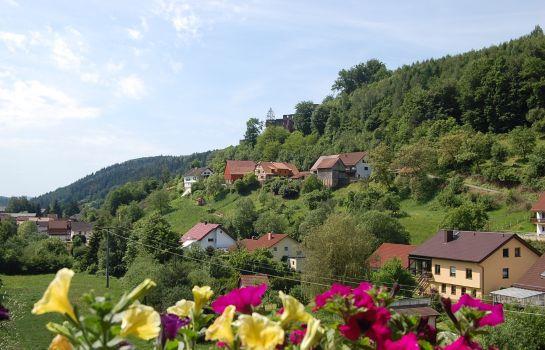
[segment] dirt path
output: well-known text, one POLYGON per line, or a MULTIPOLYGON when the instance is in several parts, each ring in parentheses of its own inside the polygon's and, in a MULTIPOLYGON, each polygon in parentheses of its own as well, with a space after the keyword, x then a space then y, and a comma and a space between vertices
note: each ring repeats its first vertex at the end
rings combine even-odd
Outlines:
POLYGON ((501 194, 502 192, 497 190, 485 188, 486 187, 481 187, 476 185, 468 184, 464 183, 464 186, 468 187, 468 188, 483 192, 486 192, 496 194, 501 194))

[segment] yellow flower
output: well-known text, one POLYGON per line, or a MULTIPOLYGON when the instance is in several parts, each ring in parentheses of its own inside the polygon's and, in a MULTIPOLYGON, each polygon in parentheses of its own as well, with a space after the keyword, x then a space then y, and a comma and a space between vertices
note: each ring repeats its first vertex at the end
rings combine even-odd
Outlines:
POLYGON ((139 304, 133 304, 123 313, 120 336, 125 337, 129 335, 133 335, 142 339, 147 340, 152 339, 157 337, 160 331, 160 315, 152 307, 139 304))
POLYGON ((68 298, 68 293, 70 286, 71 280, 74 274, 72 270, 65 268, 59 270, 53 280, 49 285, 41 299, 35 303, 33 308, 32 313, 38 315, 51 312, 57 312, 62 314, 66 314, 74 320, 76 320, 75 314, 72 306, 68 298))
POLYGON ((67 338, 59 334, 52 340, 52 341, 49 346, 48 350, 72 350, 73 348, 71 344, 67 338))
POLYGON ((223 313, 215 320, 213 324, 209 326, 205 333, 206 337, 206 340, 210 340, 223 342, 229 345, 229 348, 232 348, 234 337, 231 325, 235 314, 236 306, 230 305, 225 308, 223 313))
POLYGON ((238 335, 244 347, 249 350, 274 350, 276 346, 283 343, 284 339, 284 331, 277 322, 273 322, 266 317, 257 313, 253 313, 252 315, 241 315, 237 321, 233 323, 238 329, 238 335))
POLYGON ((297 321, 299 322, 306 323, 310 321, 312 317, 305 309, 304 305, 300 303, 297 299, 280 291, 279 296, 282 302, 283 306, 283 311, 280 317, 281 323, 283 326, 288 324, 293 321, 297 321))
POLYGON ((175 314, 176 315, 181 318, 184 318, 190 316, 190 312, 194 307, 195 303, 192 301, 188 301, 184 299, 180 300, 175 305, 168 308, 167 309, 167 313, 175 314))
POLYGON ((195 305, 194 306, 194 314, 198 316, 201 312, 203 308, 208 302, 213 295, 214 294, 210 287, 208 286, 198 287, 200 286, 194 286, 192 290, 192 291, 194 298, 195 305))
POLYGON ((311 318, 307 324, 307 329, 304 337, 301 343, 301 350, 309 350, 315 347, 315 346, 320 340, 323 334, 324 330, 320 326, 320 320, 313 318, 311 318))

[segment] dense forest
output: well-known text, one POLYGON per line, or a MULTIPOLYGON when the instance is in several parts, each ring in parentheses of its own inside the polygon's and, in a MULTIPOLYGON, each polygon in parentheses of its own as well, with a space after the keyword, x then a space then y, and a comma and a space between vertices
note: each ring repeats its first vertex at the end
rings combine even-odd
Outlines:
POLYGON ((189 169, 192 161, 197 160, 204 163, 211 152, 204 152, 202 153, 197 153, 187 156, 160 156, 140 158, 109 166, 85 177, 67 186, 55 190, 32 199, 43 207, 49 206, 55 199, 61 203, 82 202, 90 202, 103 199, 108 193, 112 189, 131 181, 136 181, 145 178, 159 178, 182 173, 189 169))

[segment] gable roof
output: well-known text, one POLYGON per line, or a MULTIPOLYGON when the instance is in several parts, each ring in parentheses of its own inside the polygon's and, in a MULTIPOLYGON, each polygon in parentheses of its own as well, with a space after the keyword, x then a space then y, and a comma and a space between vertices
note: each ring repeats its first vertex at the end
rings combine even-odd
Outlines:
POLYGON ((88 231, 92 231, 93 227, 93 225, 89 223, 83 222, 78 222, 80 221, 76 222, 71 222, 71 230, 76 232, 80 231, 84 232, 88 231))
POLYGON ((213 230, 221 226, 220 224, 216 224, 204 222, 200 222, 195 225, 189 230, 181 237, 180 242, 193 241, 199 241, 205 237, 209 233, 213 230))
POLYGON ((287 170, 292 172, 292 174, 296 174, 299 172, 297 168, 294 164, 286 162, 260 162, 255 166, 261 166, 266 173, 272 173, 274 169, 275 170, 287 170))
POLYGON ((318 159, 311 168, 311 171, 315 171, 319 169, 330 169, 334 167, 336 163, 340 161, 343 165, 344 166, 345 166, 343 162, 338 157, 338 155, 330 155, 328 156, 320 156, 318 159))
POLYGON ((415 256, 434 258, 474 262, 480 262, 484 260, 511 239, 516 239, 538 255, 540 254, 532 247, 517 235, 512 233, 489 232, 469 231, 459 231, 439 230, 437 234, 432 237, 419 246, 408 255, 415 256), (449 234, 457 237, 449 241, 446 238, 449 234))
POLYGON ((536 260, 536 261, 520 279, 512 285, 515 287, 545 292, 545 254, 536 260))
POLYGON ((240 244, 245 247, 249 251, 253 251, 259 249, 267 249, 272 247, 284 239, 290 236, 286 234, 272 233, 268 233, 257 239, 244 239, 240 241, 240 244))
POLYGON ((226 162, 226 166, 225 170, 226 174, 228 169, 230 174, 239 174, 243 175, 252 172, 254 172, 256 164, 254 161, 248 160, 227 160, 226 162))
POLYGON ((543 192, 540 196, 537 202, 532 205, 531 211, 545 211, 545 192, 543 192))
POLYGON ((397 258, 401 261, 403 267, 408 269, 409 265, 409 261, 408 256, 416 247, 415 245, 399 244, 391 243, 383 243, 374 252, 369 259, 369 263, 372 268, 379 268, 383 266, 387 261, 397 258))
POLYGON ((200 176, 204 171, 209 170, 211 171, 211 169, 207 167, 196 167, 198 168, 193 168, 188 171, 188 172, 183 175, 185 176, 200 176))
POLYGON ((343 161, 343 163, 347 166, 354 166, 367 155, 367 152, 351 152, 349 153, 342 153, 337 156, 343 161))

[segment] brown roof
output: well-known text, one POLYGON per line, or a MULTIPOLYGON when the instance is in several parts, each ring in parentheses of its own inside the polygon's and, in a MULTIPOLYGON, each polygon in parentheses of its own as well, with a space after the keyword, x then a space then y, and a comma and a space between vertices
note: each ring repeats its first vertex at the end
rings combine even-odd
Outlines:
POLYGON ((305 178, 311 175, 311 172, 307 171, 301 171, 291 177, 293 178, 291 179, 298 179, 305 178))
POLYGON ((77 232, 81 231, 83 232, 92 231, 93 227, 93 225, 89 223, 83 222, 71 222, 71 229, 72 231, 77 232))
POLYGON ((319 169, 330 169, 334 167, 335 165, 339 160, 338 155, 331 155, 327 156, 320 156, 318 159, 311 168, 312 171, 315 171, 319 169))
POLYGON ((216 228, 220 227, 220 224, 216 224, 204 222, 204 223, 200 222, 195 225, 181 237, 180 242, 186 242, 184 241, 194 240, 199 241, 205 237, 209 233, 216 228))
POLYGON ((419 246, 408 255, 415 256, 475 262, 481 262, 511 239, 516 239, 533 251, 538 255, 540 254, 516 234, 509 233, 489 232, 467 231, 457 231, 439 230, 438 233, 419 246), (454 239, 447 241, 446 237, 450 234, 454 239))
POLYGON ((266 275, 258 274, 256 275, 241 275, 240 278, 240 287, 255 286, 264 284, 268 285, 269 283, 268 277, 266 275))
POLYGON ((545 211, 545 192, 543 192, 540 196, 537 202, 532 206, 531 211, 545 211))
POLYGON ((401 262, 403 267, 408 269, 409 263, 408 258, 409 254, 417 247, 414 245, 399 244, 389 243, 382 243, 379 247, 371 256, 369 260, 370 266, 373 268, 379 268, 383 266, 386 262, 391 260, 397 257, 401 262))
POLYGON ((423 317, 438 316, 441 314, 438 312, 434 309, 430 307, 413 307, 401 308, 397 308, 393 307, 398 313, 408 315, 417 315, 423 317))
POLYGON ((48 234, 67 234, 70 229, 70 222, 67 220, 50 220, 52 221, 48 221, 48 234))
POLYGON ((243 175, 249 173, 254 172, 255 168, 256 165, 254 161, 248 160, 227 160, 226 163, 226 170, 229 169, 230 174, 241 174, 243 175))
POLYGON ((183 175, 185 176, 200 176, 204 171, 209 170, 211 171, 210 168, 206 167, 196 167, 198 168, 193 168, 188 171, 188 172, 183 175))
POLYGON ((545 292, 545 255, 544 253, 528 270, 513 286, 515 287, 545 292))
POLYGON ((343 163, 347 166, 354 166, 362 159, 367 155, 367 152, 353 152, 349 153, 342 153, 337 156, 343 161, 343 163))
POLYGON ((261 162, 257 164, 262 167, 264 171, 268 173, 272 173, 274 169, 283 170, 288 170, 295 174, 299 172, 296 166, 293 164, 286 162, 261 162))
POLYGON ((249 251, 260 249, 267 249, 272 247, 282 240, 289 236, 286 234, 272 233, 268 233, 257 239, 244 239, 239 242, 244 247, 249 251))

